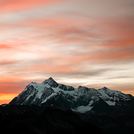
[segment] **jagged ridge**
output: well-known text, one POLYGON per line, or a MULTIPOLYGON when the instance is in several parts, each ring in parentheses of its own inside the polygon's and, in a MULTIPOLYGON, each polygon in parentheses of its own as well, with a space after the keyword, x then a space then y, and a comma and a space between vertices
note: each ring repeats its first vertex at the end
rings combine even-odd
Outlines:
POLYGON ((16 97, 10 102, 10 104, 15 105, 28 105, 47 106, 57 107, 63 109, 68 109, 74 111, 83 113, 91 111, 101 110, 105 110, 109 108, 109 107, 113 107, 125 105, 128 102, 132 100, 133 100, 134 97, 130 95, 126 94, 123 93, 119 91, 115 91, 107 88, 107 87, 102 88, 97 90, 97 89, 80 86, 77 88, 71 87, 73 86, 68 86, 63 84, 57 83, 54 79, 50 77, 50 78, 40 83, 33 82, 26 86, 25 90, 16 97))

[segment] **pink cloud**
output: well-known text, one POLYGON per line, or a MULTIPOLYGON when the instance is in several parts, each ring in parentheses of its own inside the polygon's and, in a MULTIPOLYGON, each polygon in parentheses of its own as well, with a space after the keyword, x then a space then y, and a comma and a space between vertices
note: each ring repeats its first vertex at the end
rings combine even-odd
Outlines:
POLYGON ((27 10, 27 9, 36 7, 42 5, 47 5, 52 4, 57 2, 59 0, 3 0, 5 1, 1 1, 0 4, 0 11, 3 12, 16 11, 23 10, 27 10))

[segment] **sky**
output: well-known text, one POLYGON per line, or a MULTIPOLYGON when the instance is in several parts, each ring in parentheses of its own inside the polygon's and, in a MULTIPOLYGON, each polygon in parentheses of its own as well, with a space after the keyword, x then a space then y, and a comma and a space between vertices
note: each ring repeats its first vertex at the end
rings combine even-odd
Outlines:
POLYGON ((26 85, 32 81, 42 82, 49 77, 53 77, 58 82, 71 85, 76 87, 79 85, 91 87, 100 88, 104 86, 130 94, 134 94, 134 0, 0 0, 0 104, 9 102, 14 97, 24 89, 26 85))

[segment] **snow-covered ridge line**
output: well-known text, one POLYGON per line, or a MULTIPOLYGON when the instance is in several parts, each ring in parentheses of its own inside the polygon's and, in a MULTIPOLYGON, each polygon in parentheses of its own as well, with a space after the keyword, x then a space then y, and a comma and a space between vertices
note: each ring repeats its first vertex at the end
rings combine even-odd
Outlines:
POLYGON ((93 110, 96 106, 101 105, 108 107, 106 106, 113 106, 122 105, 123 103, 128 101, 132 99, 134 97, 133 96, 125 94, 119 91, 112 90, 105 87, 97 90, 97 89, 80 86, 77 88, 71 87, 73 86, 68 86, 63 84, 57 83, 54 79, 50 77, 50 78, 46 80, 41 83, 32 82, 28 85, 26 86, 25 90, 10 102, 10 104, 21 105, 36 105, 40 106, 44 105, 49 105, 67 108, 70 109, 74 110, 72 111, 77 111, 82 113, 93 110))

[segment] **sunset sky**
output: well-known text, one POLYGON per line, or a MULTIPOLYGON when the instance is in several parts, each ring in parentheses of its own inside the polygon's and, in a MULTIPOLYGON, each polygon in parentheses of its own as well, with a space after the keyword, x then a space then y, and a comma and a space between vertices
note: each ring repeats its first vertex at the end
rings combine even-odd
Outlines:
POLYGON ((134 0, 0 0, 0 104, 9 102, 12 98, 22 91, 29 82, 34 81, 40 82, 51 76, 52 77, 59 82, 75 86, 81 85, 99 88, 105 86, 128 93, 134 94, 134 0))

